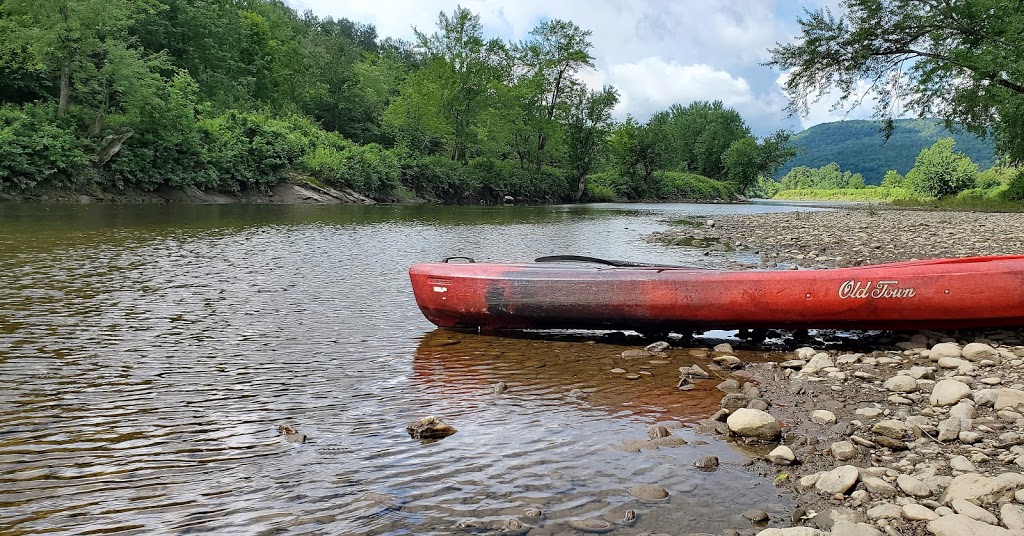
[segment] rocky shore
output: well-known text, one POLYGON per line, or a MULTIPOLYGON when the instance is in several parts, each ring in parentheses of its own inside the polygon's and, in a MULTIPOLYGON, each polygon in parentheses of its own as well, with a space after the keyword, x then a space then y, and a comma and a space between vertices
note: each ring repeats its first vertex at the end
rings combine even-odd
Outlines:
MULTIPOLYGON (((742 367, 751 382, 722 381, 722 410, 699 424, 698 432, 730 437, 751 449, 750 469, 773 478, 777 486, 790 490, 799 506, 788 520, 771 520, 773 527, 749 532, 760 536, 873 535, 994 536, 1024 534, 1024 330, 979 330, 967 331, 864 334, 853 344, 826 344, 827 338, 795 349, 780 362, 742 364, 730 360, 732 348, 720 346, 712 353, 724 367, 742 367)), ((984 214, 885 210, 858 210, 726 217, 696 226, 660 233, 652 238, 663 243, 749 251, 762 259, 756 266, 798 269, 858 265, 921 258, 1024 253, 1024 216, 1017 214, 984 214)), ((681 386, 699 379, 690 368, 681 368, 681 386)), ((734 268, 752 267, 751 263, 736 262, 734 268)))
POLYGON ((63 204, 163 204, 172 203, 195 204, 375 204, 375 201, 350 189, 336 189, 318 183, 306 177, 296 175, 276 185, 266 192, 242 192, 228 193, 209 190, 201 190, 195 187, 177 188, 164 187, 154 191, 132 190, 76 192, 60 190, 23 195, 0 192, 0 202, 58 203, 63 204))
POLYGON ((861 265, 912 259, 982 255, 1024 254, 1024 213, 981 213, 879 209, 799 212, 727 216, 654 234, 650 239, 667 245, 693 246, 752 254, 750 262, 734 261, 731 268, 823 268, 861 265))

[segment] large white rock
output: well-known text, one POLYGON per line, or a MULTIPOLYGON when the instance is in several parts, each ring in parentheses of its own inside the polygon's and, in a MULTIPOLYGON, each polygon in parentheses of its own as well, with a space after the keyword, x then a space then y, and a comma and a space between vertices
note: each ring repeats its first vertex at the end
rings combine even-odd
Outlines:
POLYGON ((960 347, 954 343, 939 343, 932 347, 929 353, 929 358, 933 361, 937 361, 944 357, 960 358, 962 355, 960 347))
POLYGON ((923 520, 930 521, 940 518, 939 514, 927 507, 916 503, 910 503, 903 506, 903 517, 910 520, 923 520))
POLYGON ((1024 411, 1024 391, 1008 388, 998 389, 998 394, 994 404, 994 410, 999 411, 1005 409, 1010 409, 1019 412, 1024 411))
POLYGON ((815 484, 815 489, 821 493, 828 495, 834 495, 840 493, 845 493, 856 484, 859 477, 859 472, 856 466, 849 465, 844 465, 829 471, 821 473, 815 484))
POLYGON ((804 367, 802 367, 801 372, 806 373, 814 373, 826 368, 835 366, 833 359, 827 353, 819 353, 814 355, 804 367))
POLYGON ((975 473, 969 473, 955 477, 942 496, 942 502, 947 504, 956 499, 962 499, 981 504, 987 504, 997 502, 1000 498, 1010 495, 1015 490, 1016 486, 1012 481, 998 477, 989 477, 975 473))
POLYGON ((896 482, 898 487, 908 495, 921 498, 925 497, 929 497, 932 493, 930 488, 920 480, 910 475, 901 474, 897 478, 896 482))
POLYGON ((945 379, 936 383, 929 398, 929 400, 932 406, 947 406, 955 404, 971 394, 971 389, 968 385, 953 379, 945 379))
POLYGON ((1024 531, 1024 508, 1010 503, 1004 503, 1000 509, 1000 517, 1004 525, 1011 530, 1024 531))
POLYGON ((918 391, 918 382, 913 378, 906 375, 897 375, 885 381, 883 387, 889 391, 894 392, 908 393, 918 391))
POLYGON ((943 517, 937 520, 931 521, 927 525, 930 532, 936 536, 1019 536, 1019 533, 982 522, 961 514, 951 514, 943 517))
POLYGON ((796 456, 790 447, 784 445, 780 445, 771 451, 767 456, 768 460, 778 465, 790 465, 796 460, 796 456))
POLYGON ((1001 358, 999 352, 987 344, 979 343, 969 343, 961 351, 963 358, 973 362, 975 362, 987 359, 999 361, 1001 358))
POLYGON ((826 410, 815 410, 810 413, 810 418, 814 423, 829 425, 837 422, 837 417, 833 412, 826 410))
POLYGON ((745 437, 753 437, 769 441, 777 439, 781 433, 781 427, 777 420, 769 414, 760 410, 745 408, 740 408, 727 417, 727 425, 730 431, 737 435, 745 437))
POLYGON ((999 521, 995 515, 983 508, 963 499, 955 499, 950 502, 950 506, 956 513, 966 515, 974 519, 993 525, 998 525, 999 521))

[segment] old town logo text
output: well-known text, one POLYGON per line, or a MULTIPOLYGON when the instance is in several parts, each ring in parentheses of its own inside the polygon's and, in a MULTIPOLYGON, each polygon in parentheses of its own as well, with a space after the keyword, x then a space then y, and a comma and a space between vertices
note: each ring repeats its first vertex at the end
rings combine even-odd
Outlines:
POLYGON ((871 298, 875 299, 896 298, 911 298, 915 296, 916 292, 914 288, 902 288, 898 286, 899 280, 892 280, 878 281, 876 284, 871 281, 866 281, 848 280, 841 284, 838 292, 840 299, 855 298, 871 298))

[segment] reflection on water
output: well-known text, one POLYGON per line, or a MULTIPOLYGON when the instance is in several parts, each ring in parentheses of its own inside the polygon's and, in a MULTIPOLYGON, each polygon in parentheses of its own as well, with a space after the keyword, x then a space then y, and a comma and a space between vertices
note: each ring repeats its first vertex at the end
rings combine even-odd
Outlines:
POLYGON ((260 207, 256 206, 80 207, 0 204, 0 529, 2 534, 175 533, 418 534, 487 531, 517 517, 534 534, 565 534, 568 518, 601 517, 618 522, 629 508, 639 515, 632 527, 616 525, 613 533, 716 531, 747 526, 737 514, 756 504, 772 513, 786 507, 769 483, 737 468, 741 456, 725 443, 695 444, 692 433, 676 430, 689 445, 633 453, 614 448, 622 440, 646 438, 647 429, 657 421, 691 422, 716 408, 718 393, 702 386, 685 394, 674 389, 679 365, 689 362, 679 350, 666 361, 621 362, 621 346, 580 341, 492 338, 433 331, 412 300, 406 269, 415 262, 460 254, 495 260, 521 260, 557 252, 710 266, 724 257, 646 243, 645 234, 664 228, 663 220, 727 210, 781 210, 778 206, 416 207, 260 207), (460 429, 454 436, 429 444, 409 439, 404 426, 431 413, 460 429), (672 493, 667 503, 642 504, 627 493, 631 485, 660 484, 672 493), (718 472, 702 473, 690 465, 702 454, 718 454, 726 463, 718 472), (277 431, 285 423, 308 435, 306 443, 291 443, 277 431), (635 381, 607 371, 618 366, 641 376, 635 381), (528 507, 545 512, 540 519, 525 515, 528 507), (492 387, 501 380, 509 386, 500 396, 492 387))

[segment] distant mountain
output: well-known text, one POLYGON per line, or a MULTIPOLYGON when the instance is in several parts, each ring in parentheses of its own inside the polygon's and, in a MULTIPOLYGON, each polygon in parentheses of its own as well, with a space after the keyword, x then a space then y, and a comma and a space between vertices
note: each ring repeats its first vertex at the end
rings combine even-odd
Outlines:
POLYGON ((913 167, 915 159, 922 149, 929 147, 940 138, 953 137, 956 143, 955 151, 965 153, 983 170, 991 166, 995 160, 993 143, 966 132, 952 133, 944 127, 940 119, 900 119, 895 121, 895 130, 889 140, 883 144, 884 137, 880 130, 882 121, 853 120, 819 124, 794 135, 790 143, 797 148, 799 154, 781 168, 776 178, 780 178, 794 167, 803 166, 817 168, 836 161, 841 170, 862 174, 867 184, 879 184, 887 170, 894 169, 904 175, 913 167))

